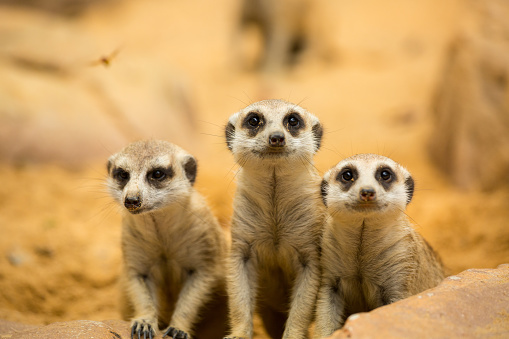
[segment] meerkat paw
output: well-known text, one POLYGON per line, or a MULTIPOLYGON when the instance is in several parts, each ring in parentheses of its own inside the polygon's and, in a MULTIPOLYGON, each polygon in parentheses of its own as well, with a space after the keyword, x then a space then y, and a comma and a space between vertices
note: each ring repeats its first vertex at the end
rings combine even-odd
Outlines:
POLYGON ((168 336, 172 337, 174 339, 190 339, 190 336, 185 332, 174 327, 171 327, 171 326, 164 332, 163 337, 168 336))
POLYGON ((157 325, 155 325, 153 321, 146 319, 136 319, 132 321, 131 339, 152 339, 155 337, 157 325))

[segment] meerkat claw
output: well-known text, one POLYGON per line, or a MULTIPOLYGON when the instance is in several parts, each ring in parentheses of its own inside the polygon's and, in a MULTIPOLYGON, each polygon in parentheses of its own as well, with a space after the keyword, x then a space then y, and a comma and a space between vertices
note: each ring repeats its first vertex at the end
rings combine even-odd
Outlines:
POLYGON ((131 339, 153 339, 155 332, 153 328, 150 324, 143 322, 137 322, 133 324, 131 332, 131 339))
POLYGON ((189 335, 185 332, 181 330, 179 330, 173 327, 169 327, 163 335, 163 339, 166 335, 170 336, 174 339, 189 339, 189 335))

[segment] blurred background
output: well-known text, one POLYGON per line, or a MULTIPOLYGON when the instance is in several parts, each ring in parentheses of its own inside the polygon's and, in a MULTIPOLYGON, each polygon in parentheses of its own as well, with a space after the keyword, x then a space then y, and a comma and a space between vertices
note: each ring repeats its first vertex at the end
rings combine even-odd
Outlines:
POLYGON ((107 157, 132 141, 144 138, 160 138, 176 143, 196 156, 199 162, 197 188, 205 195, 223 226, 228 229, 237 168, 225 145, 223 128, 229 116, 250 103, 267 98, 279 98, 298 103, 320 118, 325 128, 323 146, 316 158, 316 165, 322 174, 344 157, 365 152, 384 154, 408 167, 416 181, 416 193, 407 213, 418 229, 441 256, 451 274, 470 268, 492 268, 509 261, 509 43, 509 4, 502 0, 388 0, 329 1, 325 0, 149 0, 0 0, 0 229, 0 318, 36 324, 78 319, 100 320, 118 318, 116 281, 120 265, 120 210, 108 196, 104 183, 107 157))

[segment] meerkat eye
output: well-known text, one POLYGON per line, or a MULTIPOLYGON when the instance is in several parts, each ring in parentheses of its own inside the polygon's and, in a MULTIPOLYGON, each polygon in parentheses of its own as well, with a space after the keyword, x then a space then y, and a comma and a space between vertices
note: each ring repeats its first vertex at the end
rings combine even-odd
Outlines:
POLYGON ((244 128, 248 129, 249 131, 250 136, 252 136, 256 135, 261 128, 262 128, 265 123, 265 121, 263 115, 257 112, 249 112, 243 121, 242 126, 244 128))
POLYGON ((162 182, 167 179, 171 179, 173 177, 174 173, 171 167, 167 168, 155 168, 151 170, 147 173, 146 177, 148 181, 154 184, 158 182, 162 182))
POLYGON ((353 181, 353 174, 351 170, 349 169, 348 169, 344 171, 341 176, 343 180, 348 181, 353 181))
POLYGON ((300 123, 298 119, 295 116, 291 115, 288 119, 288 124, 293 127, 298 127, 300 123))
POLYGON ((250 117, 248 121, 248 124, 253 127, 257 127, 260 123, 260 118, 258 116, 254 115, 255 116, 250 117))
POLYGON ((283 120, 283 124, 290 133, 295 136, 297 135, 299 130, 303 129, 305 127, 305 123, 302 117, 296 112, 290 112, 283 120))
POLYGON ((163 179, 165 177, 165 173, 160 170, 154 170, 156 171, 152 172, 152 178, 156 179, 160 180, 158 179, 163 179))
POLYGON ((391 179, 392 175, 390 171, 388 170, 382 170, 381 174, 380 175, 383 180, 387 181, 391 179))
POLYGON ((113 176, 116 180, 121 181, 125 181, 129 180, 130 176, 128 172, 120 168, 119 168, 114 171, 113 176))

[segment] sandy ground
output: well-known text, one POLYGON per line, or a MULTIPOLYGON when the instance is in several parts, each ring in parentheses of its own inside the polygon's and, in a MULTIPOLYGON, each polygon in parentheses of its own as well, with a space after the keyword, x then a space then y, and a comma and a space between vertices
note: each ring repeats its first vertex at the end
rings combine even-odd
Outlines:
MULTIPOLYGON (((461 30, 472 25, 471 16, 465 10, 468 1, 392 1, 381 3, 369 0, 354 2, 340 1, 327 11, 333 18, 327 38, 336 53, 329 61, 304 60, 293 71, 264 75, 258 72, 240 70, 234 52, 233 32, 236 8, 234 0, 194 1, 155 1, 148 3, 133 1, 94 9, 79 18, 63 23, 72 32, 79 32, 92 41, 93 50, 81 52, 80 57, 91 62, 102 53, 108 53, 122 46, 109 67, 93 68, 89 72, 101 72, 101 78, 118 77, 138 65, 141 73, 173 72, 185 78, 193 106, 192 131, 178 134, 180 118, 168 123, 168 131, 153 135, 178 143, 196 155, 199 161, 197 188, 206 196, 222 225, 228 227, 235 184, 234 175, 236 168, 223 140, 223 128, 229 115, 251 102, 266 98, 280 98, 299 103, 318 116, 325 127, 323 147, 316 158, 316 166, 322 173, 346 156, 364 152, 379 153, 391 157, 409 168, 416 180, 416 193, 407 213, 418 229, 438 252, 452 274, 472 267, 492 268, 509 261, 509 191, 503 188, 490 192, 468 192, 455 189, 430 162, 426 147, 433 125, 430 110, 449 44, 461 30)), ((79 149, 69 149, 63 158, 47 156, 47 160, 25 158, 21 161, 2 160, 0 166, 0 318, 36 324, 78 319, 100 320, 118 318, 116 281, 120 260, 120 210, 108 196, 104 186, 105 164, 108 155, 139 135, 118 124, 119 135, 111 143, 100 135, 87 141, 94 150, 93 156, 79 149), (77 161, 85 153, 86 161, 77 161)), ((70 147, 65 143, 46 142, 43 134, 40 140, 41 148, 70 147)), ((28 26, 33 15, 25 11, 15 11, 19 18, 26 18, 28 26)), ((137 78, 123 77, 124 82, 136 84, 137 78)), ((134 96, 126 94, 122 99, 131 104, 134 96)), ((85 125, 85 132, 97 127, 85 125)))

